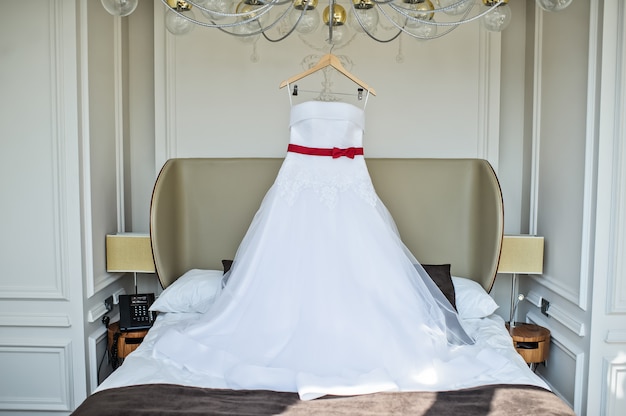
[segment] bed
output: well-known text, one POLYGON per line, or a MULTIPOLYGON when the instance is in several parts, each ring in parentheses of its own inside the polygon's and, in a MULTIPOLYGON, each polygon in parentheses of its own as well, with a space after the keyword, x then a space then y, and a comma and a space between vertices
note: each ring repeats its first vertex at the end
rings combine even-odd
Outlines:
POLYGON ((534 374, 515 350, 501 318, 494 313, 497 307, 489 295, 496 275, 503 235, 503 202, 497 178, 488 162, 478 159, 366 159, 375 188, 395 219, 404 242, 422 264, 430 265, 448 285, 441 288, 453 292, 464 328, 480 343, 498 351, 497 356, 476 358, 502 361, 499 374, 486 378, 481 386, 442 392, 391 392, 352 396, 326 396, 315 400, 301 401, 297 394, 262 390, 233 390, 180 368, 170 361, 153 356, 152 346, 167 329, 198 317, 217 290, 226 260, 232 258, 256 210, 279 170, 282 159, 256 158, 230 159, 193 158, 168 160, 163 167, 155 184, 150 213, 150 236, 157 274, 164 290, 158 300, 160 314, 141 345, 75 410, 74 415, 183 415, 196 414, 219 415, 382 415, 386 414, 409 415, 515 415, 519 414, 574 415, 573 411, 548 388, 544 381, 534 374))

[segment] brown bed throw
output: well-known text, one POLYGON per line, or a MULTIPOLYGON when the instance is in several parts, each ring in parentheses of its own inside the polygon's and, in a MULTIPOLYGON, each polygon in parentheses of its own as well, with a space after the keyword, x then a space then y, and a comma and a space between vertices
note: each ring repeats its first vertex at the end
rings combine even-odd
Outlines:
POLYGON ((328 396, 310 401, 300 401, 297 394, 268 391, 225 390, 189 387, 166 384, 151 384, 109 389, 94 394, 86 399, 73 414, 74 416, 171 415, 308 415, 322 415, 326 416, 341 415, 359 416, 404 415, 453 415, 473 416, 496 415, 508 416, 521 415, 564 415, 573 416, 574 412, 560 399, 551 392, 535 386, 494 385, 456 391, 440 392, 420 392, 380 393, 350 397, 328 396))

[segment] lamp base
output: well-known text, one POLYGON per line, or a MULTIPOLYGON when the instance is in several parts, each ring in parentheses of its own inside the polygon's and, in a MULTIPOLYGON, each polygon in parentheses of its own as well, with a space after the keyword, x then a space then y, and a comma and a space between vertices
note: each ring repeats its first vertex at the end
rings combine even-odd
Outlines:
POLYGON ((515 301, 515 294, 517 291, 517 273, 513 273, 512 275, 511 284, 511 293, 510 314, 509 325, 515 326, 515 315, 517 304, 515 301))

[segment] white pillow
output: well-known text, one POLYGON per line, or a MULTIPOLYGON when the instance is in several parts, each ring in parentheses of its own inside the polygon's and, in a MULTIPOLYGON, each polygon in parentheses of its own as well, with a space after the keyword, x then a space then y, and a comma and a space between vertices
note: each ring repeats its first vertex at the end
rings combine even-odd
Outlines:
POLYGON ((494 313, 499 306, 480 284, 470 279, 452 276, 452 281, 455 288, 456 303, 457 311, 462 319, 481 318, 486 317, 494 313))
POLYGON ((192 269, 185 273, 163 291, 151 306, 149 311, 168 312, 206 312, 212 304, 221 288, 221 283, 223 275, 223 271, 217 270, 208 270, 192 269))

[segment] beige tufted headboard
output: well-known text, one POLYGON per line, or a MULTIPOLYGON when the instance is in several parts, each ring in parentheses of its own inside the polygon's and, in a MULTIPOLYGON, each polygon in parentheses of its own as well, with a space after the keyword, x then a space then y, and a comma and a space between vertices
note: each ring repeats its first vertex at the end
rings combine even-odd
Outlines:
MULTIPOLYGON (((422 264, 439 264, 450 263, 453 275, 467 277, 479 282, 489 292, 495 277, 500 254, 503 232, 503 207, 501 191, 497 178, 490 164, 483 159, 380 159, 368 158, 367 164, 376 190, 394 217, 403 241, 422 264)), ((221 259, 232 259, 263 197, 273 182, 282 163, 282 159, 264 158, 194 158, 190 159, 172 159, 166 162, 157 179, 153 192, 150 215, 150 236, 157 274, 164 289, 189 269, 222 269, 221 259)))

